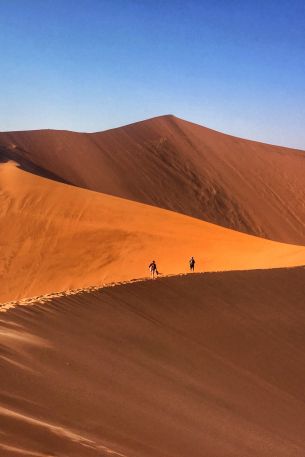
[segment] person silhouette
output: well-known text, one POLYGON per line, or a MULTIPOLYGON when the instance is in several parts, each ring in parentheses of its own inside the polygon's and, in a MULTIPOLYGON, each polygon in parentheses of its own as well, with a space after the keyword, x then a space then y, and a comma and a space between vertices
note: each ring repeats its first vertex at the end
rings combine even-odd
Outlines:
POLYGON ((190 271, 193 272, 194 272, 195 262, 195 260, 193 256, 192 256, 189 261, 190 271))
POLYGON ((155 275, 157 275, 158 274, 157 267, 155 260, 154 260, 150 263, 149 268, 151 275, 151 276, 154 280, 155 275))

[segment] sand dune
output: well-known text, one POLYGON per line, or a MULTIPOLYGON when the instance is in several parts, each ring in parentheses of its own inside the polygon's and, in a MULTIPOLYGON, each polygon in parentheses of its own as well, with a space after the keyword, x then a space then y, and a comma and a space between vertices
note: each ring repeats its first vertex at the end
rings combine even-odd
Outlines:
POLYGON ((305 192, 304 183, 305 165, 305 152, 245 140, 222 134, 171 116, 163 116, 101 133, 85 134, 63 131, 36 131, 0 133, 0 154, 2 160, 15 159, 27 170, 81 187, 172 210, 234 229, 280 241, 294 243, 305 243, 305 192))
POLYGON ((174 274, 187 272, 189 256, 194 255, 197 261, 196 268, 200 271, 264 268, 301 265, 305 264, 305 247, 284 244, 246 235, 195 219, 165 210, 78 188, 33 175, 20 169, 13 162, 0 165, 1 212, 0 221, 0 270, 2 281, 0 295, 1 302, 58 291, 148 276, 148 262, 155 258, 161 274, 174 274))
POLYGON ((305 347, 304 326, 305 268, 277 269, 305 264, 305 247, 272 241, 240 232, 246 232, 292 243, 305 243, 304 175, 305 169, 304 152, 256 143, 224 135, 170 116, 166 116, 97 134, 50 131, 0 133, 0 271, 1 277, 0 302, 15 301, 0 306, 1 313, 0 456, 63 457, 101 456, 140 457, 255 457, 303 457, 305 447, 304 380, 303 356, 305 347), (147 277, 149 263, 155 257, 161 277, 156 280, 138 280, 115 286, 109 284, 147 277), (196 256, 196 270, 212 273, 186 275, 190 255, 196 256), (36 299, 22 300, 37 295, 45 295, 36 299))
POLYGON ((305 418, 304 319, 305 269, 286 269, 282 270, 215 273, 166 278, 108 288, 101 291, 56 298, 47 304, 16 308, 1 314, 1 438, 0 456, 66 456, 181 457, 189 456, 230 457, 303 457, 305 446, 305 418))

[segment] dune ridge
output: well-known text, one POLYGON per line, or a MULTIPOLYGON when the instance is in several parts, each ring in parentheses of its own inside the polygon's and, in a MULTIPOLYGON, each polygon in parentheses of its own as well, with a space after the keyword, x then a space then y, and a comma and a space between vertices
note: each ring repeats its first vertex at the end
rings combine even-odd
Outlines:
POLYGON ((0 133, 0 156, 3 160, 15 160, 26 170, 81 187, 171 210, 240 231, 275 240, 297 244, 305 244, 305 208, 303 203, 305 197, 304 178, 305 168, 304 151, 297 150, 250 141, 223 134, 172 116, 161 116, 155 118, 107 131, 90 134, 50 130, 0 133))
MULTIPOLYGON (((107 283, 97 286, 91 286, 84 288, 72 289, 51 293, 32 297, 28 297, 16 300, 0 303, 0 312, 5 312, 9 310, 18 306, 29 306, 31 305, 47 303, 52 301, 52 299, 57 298, 74 295, 78 295, 89 294, 93 292, 101 291, 102 289, 110 287, 115 287, 126 284, 131 284, 137 282, 141 282, 151 280, 151 278, 138 278, 132 280, 116 282, 111 283, 107 283)), ((182 276, 186 274, 174 275, 162 275, 162 278, 166 278, 174 276, 182 276)), ((153 279, 157 280, 157 277, 153 279)))
POLYGON ((305 341, 303 327, 304 315, 305 268, 197 274, 131 283, 83 294, 53 298, 46 304, 37 303, 30 306, 20 306, 1 314, 1 401, 0 416, 2 433, 0 440, 1 456, 26 455, 44 457, 52 455, 68 457, 119 455, 127 457, 153 457, 218 456, 304 457, 304 388, 305 374, 303 359, 305 341))

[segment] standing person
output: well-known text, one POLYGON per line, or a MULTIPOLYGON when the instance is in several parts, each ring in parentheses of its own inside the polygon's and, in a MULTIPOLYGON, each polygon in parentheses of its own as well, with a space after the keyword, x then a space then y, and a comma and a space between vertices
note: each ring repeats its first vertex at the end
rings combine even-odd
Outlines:
POLYGON ((158 274, 156 262, 154 260, 150 263, 149 268, 149 269, 151 273, 151 277, 154 279, 156 273, 156 275, 158 274))
POLYGON ((194 272, 195 262, 195 260, 193 256, 192 256, 189 261, 190 271, 193 272, 194 272))

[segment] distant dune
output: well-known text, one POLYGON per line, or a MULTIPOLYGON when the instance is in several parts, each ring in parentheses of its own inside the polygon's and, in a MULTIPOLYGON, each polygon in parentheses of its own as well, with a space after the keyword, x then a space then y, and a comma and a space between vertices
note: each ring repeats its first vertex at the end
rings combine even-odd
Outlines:
POLYGON ((0 201, 1 205, 0 226, 0 271, 1 277, 0 302, 69 289, 148 276, 148 263, 155 258, 161 274, 174 274, 187 272, 190 255, 195 255, 197 271, 238 270, 305 265, 305 247, 283 244, 247 235, 169 211, 115 197, 78 188, 44 178, 22 170, 11 162, 0 165, 0 201))
POLYGON ((305 270, 301 269, 216 273, 161 279, 113 287, 101 291, 57 298, 46 304, 16 308, 1 315, 1 398, 0 417, 1 425, 0 456, 71 457, 115 456, 126 457, 303 457, 305 446, 305 379, 304 356, 305 347, 304 322, 305 270))
POLYGON ((227 135, 184 121, 173 116, 163 116, 104 132, 91 134, 47 130, 41 131, 0 133, 0 154, 3 161, 10 159, 18 161, 24 169, 41 175, 100 192, 168 209, 220 225, 267 238, 296 244, 305 243, 305 188, 304 184, 305 168, 305 152, 241 139, 227 135))

